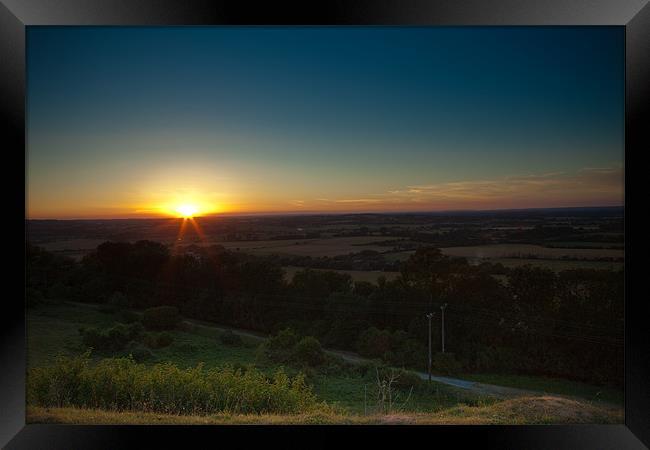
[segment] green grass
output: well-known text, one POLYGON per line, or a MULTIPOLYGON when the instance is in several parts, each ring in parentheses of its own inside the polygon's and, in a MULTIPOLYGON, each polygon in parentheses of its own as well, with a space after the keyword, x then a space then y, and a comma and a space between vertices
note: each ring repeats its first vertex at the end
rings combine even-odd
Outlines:
MULTIPOLYGON (((104 313, 100 307, 93 305, 61 304, 63 305, 47 305, 28 310, 27 325, 28 367, 44 366, 53 363, 57 354, 70 356, 80 354, 83 350, 78 328, 84 326, 109 327, 120 319, 115 313, 104 313)), ((215 367, 227 363, 244 365, 254 362, 255 354, 258 341, 247 337, 242 337, 243 346, 235 347, 225 346, 217 339, 220 333, 217 329, 195 325, 191 332, 176 330, 168 332, 174 337, 174 342, 168 347, 152 350, 154 357, 146 363, 152 365, 158 362, 169 361, 182 368, 192 367, 202 361, 206 367, 215 367)), ((92 358, 97 359, 107 355, 94 354, 92 358)))
POLYGON ((465 374, 461 378, 484 383, 538 391, 548 393, 577 397, 594 402, 605 402, 622 406, 624 402, 624 391, 612 388, 596 386, 578 382, 561 379, 538 376, 508 375, 493 374, 465 374))
MULTIPOLYGON (((372 413, 376 408, 376 380, 372 377, 320 375, 313 380, 313 387, 315 395, 331 404, 335 404, 352 414, 372 413)), ((469 392, 436 382, 427 383, 422 382, 409 393, 409 387, 398 390, 395 402, 396 408, 411 412, 423 413, 434 412, 457 405, 466 405, 470 406, 490 404, 497 400, 490 398, 483 398, 469 392)))
MULTIPOLYGON (((101 306, 80 304, 62 304, 41 306, 27 311, 27 321, 28 367, 50 365, 59 353, 70 356, 80 354, 83 350, 78 330, 81 325, 107 327, 118 321, 119 315, 103 312, 101 306)), ((169 346, 159 349, 152 349, 153 359, 146 361, 147 365, 168 361, 182 368, 194 367, 201 362, 208 368, 221 366, 225 364, 255 364, 263 373, 271 374, 278 366, 256 363, 257 346, 262 341, 242 335, 243 346, 225 346, 218 338, 220 330, 211 326, 195 324, 187 331, 171 331, 175 341, 169 346)), ((374 403, 375 381, 372 376, 365 378, 358 375, 352 369, 336 373, 327 374, 319 373, 311 374, 308 379, 319 399, 331 404, 337 404, 348 414, 364 414, 364 384, 367 389, 366 403, 370 412, 374 403)), ((623 393, 614 389, 603 388, 565 380, 533 376, 470 374, 460 378, 497 385, 514 387, 582 398, 591 401, 600 401, 619 405, 623 405, 623 393)), ((467 391, 433 382, 430 387, 424 386, 414 390, 404 409, 413 412, 432 413, 455 405, 468 406, 489 404, 493 400, 483 399, 467 391)), ((407 390, 401 393, 397 402, 400 406, 408 394, 407 390)), ((93 354, 93 358, 97 360, 108 355, 93 354)), ((288 368, 288 373, 295 373, 296 369, 288 368)))
POLYGON ((115 315, 101 312, 99 308, 82 307, 70 304, 46 305, 27 310, 26 320, 27 350, 27 367, 43 366, 54 362, 56 355, 61 354, 70 356, 81 353, 81 339, 77 329, 81 326, 90 326, 107 327, 115 322, 115 315))
MULTIPOLYGON (((69 356, 78 355, 84 351, 78 331, 79 326, 109 327, 119 320, 119 314, 102 312, 102 308, 96 305, 67 303, 60 305, 47 305, 28 310, 28 367, 38 367, 53 364, 58 353, 69 356)), ((143 363, 149 366, 162 362, 170 362, 181 368, 191 368, 202 362, 206 368, 219 367, 225 364, 244 365, 253 364, 264 373, 270 375, 277 369, 277 365, 268 365, 256 361, 257 347, 261 341, 252 337, 242 336, 242 346, 226 346, 219 341, 220 329, 194 323, 188 331, 173 330, 169 332, 175 339, 170 346, 152 350, 153 358, 143 363)), ((329 374, 313 373, 308 379, 319 399, 331 404, 338 404, 345 412, 362 414, 364 410, 364 384, 367 389, 367 405, 370 410, 374 404, 375 381, 373 377, 363 378, 351 368, 343 373, 329 374)), ((474 404, 478 401, 476 396, 459 391, 449 386, 433 383, 434 387, 414 391, 405 406, 408 411, 432 411, 459 403, 474 404)), ((93 353, 92 358, 95 362, 104 357, 126 355, 126 350, 110 355, 93 353)), ((401 406, 408 395, 408 390, 398 394, 397 404, 401 406)), ((289 367, 286 372, 294 375, 298 369, 289 367)))
POLYGON ((223 345, 218 339, 219 330, 203 330, 198 326, 195 331, 189 332, 174 331, 169 333, 174 337, 174 341, 170 346, 153 351, 156 358, 150 362, 170 361, 182 368, 193 367, 202 362, 207 367, 217 367, 226 363, 247 365, 254 362, 257 344, 253 339, 242 338, 243 345, 235 347, 223 345))

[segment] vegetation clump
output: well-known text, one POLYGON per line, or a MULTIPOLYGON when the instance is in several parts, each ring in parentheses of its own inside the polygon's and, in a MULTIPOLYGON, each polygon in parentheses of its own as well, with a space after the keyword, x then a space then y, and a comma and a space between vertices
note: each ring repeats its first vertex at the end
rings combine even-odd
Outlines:
MULTIPOLYGON (((281 267, 289 263, 280 256, 259 256, 215 246, 191 250, 201 258, 171 253, 165 245, 149 241, 103 243, 79 262, 27 245, 27 306, 62 299, 93 303, 122 304, 131 309, 149 308, 142 319, 148 331, 162 331, 191 326, 181 320, 180 312, 186 317, 267 333, 290 326, 302 335, 311 335, 327 347, 358 352, 367 357, 380 359, 392 366, 426 370, 428 327, 425 310, 438 313, 432 320, 432 347, 442 348, 442 319, 438 307, 448 303, 444 327, 448 350, 453 352, 462 372, 548 376, 617 387, 623 386, 622 341, 624 271, 583 268, 557 271, 526 265, 505 268, 487 264, 475 265, 464 258, 448 256, 436 246, 469 240, 475 245, 472 228, 439 233, 419 232, 422 238, 405 261, 390 263, 400 268, 393 279, 378 277, 375 283, 355 283, 349 275, 321 270, 301 270, 287 282, 281 267), (175 283, 163 283, 159 275, 166 270, 175 283)), ((297 338, 290 346, 266 348, 274 361, 289 365, 297 338)), ((556 237, 562 230, 540 229, 513 231, 519 239, 556 237)), ((366 261, 385 258, 383 253, 363 251, 346 259, 357 268, 366 261)), ((440 370, 455 372, 452 361, 438 361, 440 370)), ((381 232, 388 240, 406 237, 385 230, 381 232)), ((605 232, 616 231, 617 224, 600 225, 605 232)), ((131 322, 120 314, 116 320, 131 322)), ((306 259, 301 266, 310 267, 306 259)))
POLYGON ((423 368, 423 355, 426 355, 426 350, 424 346, 405 332, 400 330, 392 332, 371 327, 360 334, 357 343, 357 350, 361 355, 372 358, 379 358, 389 364, 402 367, 407 366, 419 368, 423 368))
POLYGON ((91 348, 102 353, 118 351, 122 349, 131 341, 137 341, 142 337, 144 330, 141 323, 125 324, 119 323, 111 327, 103 329, 95 327, 82 327, 78 329, 82 339, 82 344, 86 347, 91 348))
POLYGON ((182 320, 177 307, 169 306, 159 306, 151 308, 145 310, 142 321, 145 327, 150 330, 167 330, 174 329, 182 320))
POLYGON ((193 368, 182 369, 170 363, 155 364, 152 368, 136 362, 133 357, 104 359, 96 364, 90 364, 89 353, 75 357, 59 357, 54 365, 30 369, 28 375, 28 401, 30 405, 49 407, 67 407, 90 408, 113 411, 138 411, 185 415, 203 415, 223 413, 238 414, 296 414, 310 411, 317 407, 316 398, 301 372, 290 378, 281 368, 269 378, 251 366, 244 371, 228 366, 218 368, 206 369, 200 364, 193 368))
POLYGON ((460 373, 462 368, 461 364, 455 358, 454 354, 450 353, 441 353, 439 352, 434 355, 432 362, 432 366, 434 370, 438 373, 445 375, 456 375, 460 373))
POLYGON ((173 335, 168 332, 163 332, 161 333, 147 333, 144 338, 144 343, 150 348, 157 349, 166 347, 170 345, 175 341, 173 335))
POLYGON ((220 342, 224 344, 224 345, 236 347, 243 345, 243 342, 240 335, 234 333, 232 330, 228 329, 219 334, 219 338, 220 342))
POLYGON ((326 363, 327 357, 318 339, 310 336, 305 337, 301 337, 290 328, 286 328, 276 335, 271 337, 259 347, 259 354, 267 360, 275 363, 286 364, 290 364, 307 367, 318 367, 326 363))
POLYGON ((325 354, 320 343, 316 338, 309 336, 302 339, 293 346, 291 353, 291 359, 297 363, 304 364, 310 367, 317 367, 323 364, 325 360, 325 354))
POLYGON ((153 360, 154 356, 153 352, 148 348, 147 348, 140 343, 133 341, 131 341, 127 347, 127 354, 131 356, 136 362, 143 362, 153 360))
POLYGON ((132 311, 126 310, 121 310, 119 313, 118 317, 118 321, 128 324, 134 323, 136 322, 140 322, 140 316, 136 313, 132 311))

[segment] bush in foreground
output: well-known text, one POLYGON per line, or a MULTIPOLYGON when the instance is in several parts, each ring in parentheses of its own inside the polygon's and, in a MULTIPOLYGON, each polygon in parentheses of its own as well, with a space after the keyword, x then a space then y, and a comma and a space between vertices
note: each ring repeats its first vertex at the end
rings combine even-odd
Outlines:
POLYGON ((245 371, 228 366, 222 368, 206 369, 200 364, 194 368, 182 369, 170 363, 157 364, 151 367, 136 363, 131 357, 102 359, 98 364, 90 364, 89 353, 76 357, 59 357, 53 366, 31 369, 28 373, 28 403, 36 406, 94 408, 105 410, 154 412, 185 415, 189 414, 200 415, 223 413, 240 414, 295 414, 309 411, 317 406, 316 398, 300 373, 291 379, 280 369, 269 379, 257 369, 250 367, 245 371))

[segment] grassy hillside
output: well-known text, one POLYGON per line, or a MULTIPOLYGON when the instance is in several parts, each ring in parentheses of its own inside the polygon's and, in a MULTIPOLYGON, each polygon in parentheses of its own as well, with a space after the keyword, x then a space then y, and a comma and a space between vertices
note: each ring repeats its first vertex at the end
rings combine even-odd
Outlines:
MULTIPOLYGON (((502 401, 492 398, 480 397, 467 391, 436 383, 428 384, 415 378, 412 384, 413 389, 403 389, 398 392, 392 419, 374 414, 376 399, 376 379, 374 373, 363 373, 353 365, 307 371, 307 380, 319 402, 324 401, 329 406, 326 410, 288 417, 274 415, 248 416, 229 415, 197 416, 179 416, 137 411, 104 411, 75 408, 46 408, 29 405, 28 422, 80 423, 316 423, 385 423, 388 419, 410 423, 547 423, 560 422, 564 419, 589 422, 622 422, 622 408, 614 409, 592 402, 584 402, 551 396, 536 399, 532 402, 521 399, 502 401)), ((82 326, 108 327, 121 320, 121 313, 101 306, 68 304, 47 305, 28 310, 27 318, 28 368, 51 366, 58 355, 77 356, 85 350, 78 329, 82 326)), ((226 346, 219 338, 222 332, 219 328, 195 323, 170 332, 174 341, 167 347, 150 349, 152 357, 142 362, 145 366, 153 368, 156 364, 169 362, 181 369, 194 368, 200 363, 207 369, 222 367, 227 364, 236 367, 254 366, 270 377, 280 366, 258 359, 257 348, 262 339, 243 335, 240 344, 226 346)), ((553 383, 538 377, 520 377, 474 376, 477 381, 569 394, 580 394, 590 400, 596 399, 594 387, 557 380, 553 383)), ((92 360, 96 363, 108 357, 127 355, 127 350, 113 354, 92 354, 92 360)), ((610 401, 617 398, 617 393, 606 392, 600 399, 610 401)), ((299 370, 294 367, 286 367, 287 374, 294 376, 299 370)))
POLYGON ((492 374, 467 374, 462 376, 463 379, 485 383, 524 389, 575 397, 594 402, 604 402, 618 405, 622 407, 624 402, 624 392, 616 389, 591 385, 579 382, 554 378, 535 376, 492 374))
MULTIPOLYGON (((79 355, 85 350, 78 329, 82 326, 108 327, 120 320, 120 315, 100 306, 72 304, 41 306, 27 312, 28 368, 48 366, 54 363, 58 355, 69 356, 79 355)), ((173 337, 173 343, 167 347, 150 350, 154 357, 142 362, 151 367, 157 363, 170 362, 181 369, 196 367, 200 362, 207 369, 221 367, 227 364, 243 367, 253 364, 264 373, 272 375, 279 367, 257 359, 257 349, 261 339, 243 336, 241 345, 234 346, 224 345, 219 339, 221 332, 218 328, 193 323, 189 328, 185 323, 185 331, 177 330, 169 332, 173 337)), ((309 371, 307 379, 318 399, 340 407, 349 413, 362 413, 373 408, 376 382, 373 372, 362 376, 351 365, 347 371, 309 371)), ((490 401, 462 390, 437 383, 428 386, 420 381, 411 393, 401 392, 396 402, 409 411, 436 411, 459 403, 472 404, 490 401)), ((109 356, 126 356, 129 351, 120 351, 113 355, 93 353, 91 359, 97 362, 109 356)), ((298 368, 286 367, 287 373, 294 376, 298 368)))

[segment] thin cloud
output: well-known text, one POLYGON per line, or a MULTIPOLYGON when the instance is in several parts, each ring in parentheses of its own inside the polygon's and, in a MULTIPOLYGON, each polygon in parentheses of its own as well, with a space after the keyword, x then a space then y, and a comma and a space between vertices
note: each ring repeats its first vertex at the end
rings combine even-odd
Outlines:
POLYGON ((614 205, 623 204, 623 167, 603 167, 601 168, 583 168, 574 173, 554 172, 539 174, 528 174, 504 177, 499 179, 469 180, 406 186, 377 194, 369 194, 363 198, 346 198, 327 201, 332 204, 375 207, 380 206, 389 210, 407 209, 415 207, 428 209, 522 208, 543 207, 614 205))

